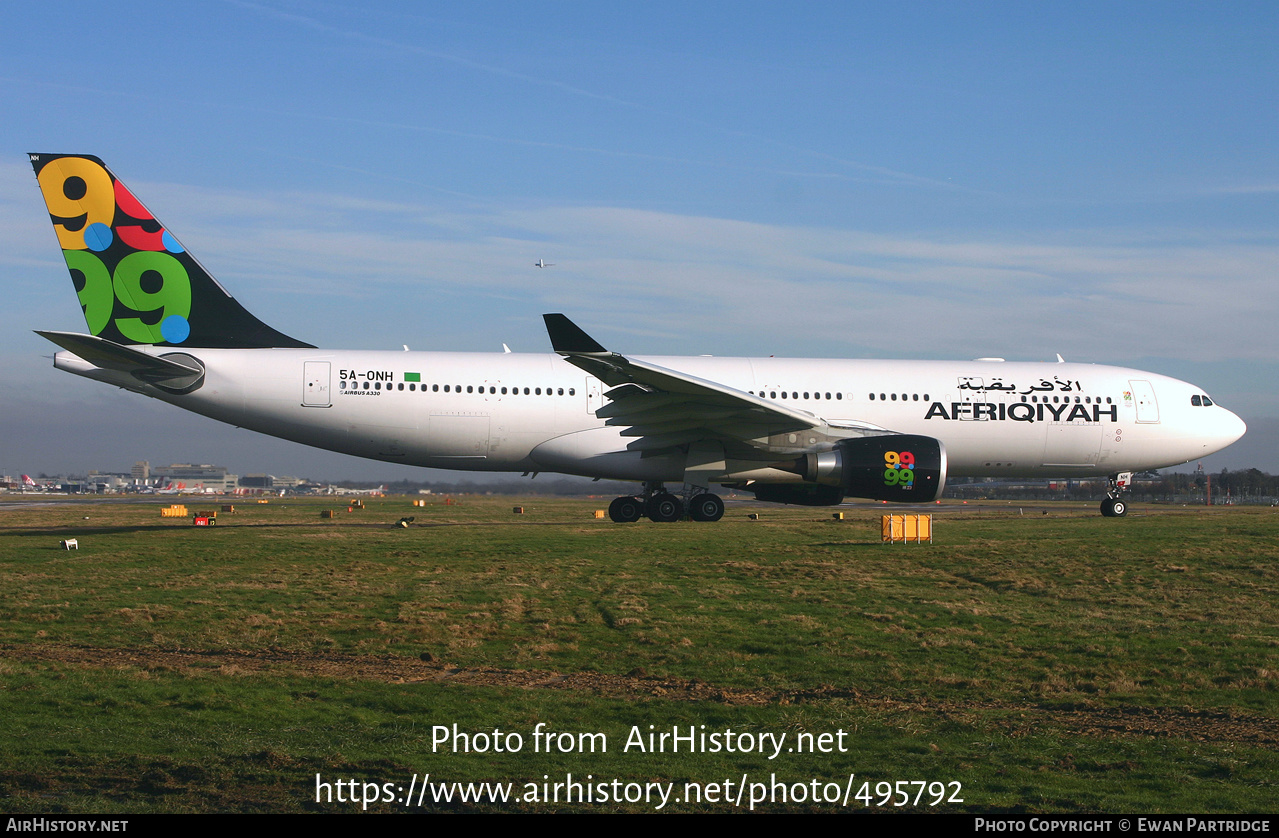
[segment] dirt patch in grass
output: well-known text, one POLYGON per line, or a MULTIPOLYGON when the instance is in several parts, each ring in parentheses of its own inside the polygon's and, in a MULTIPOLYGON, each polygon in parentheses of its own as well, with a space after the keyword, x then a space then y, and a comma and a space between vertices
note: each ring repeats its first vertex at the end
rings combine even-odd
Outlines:
POLYGON ((854 689, 829 686, 797 691, 743 690, 692 680, 651 677, 640 671, 622 675, 453 666, 444 661, 387 656, 360 656, 312 653, 119 649, 49 644, 0 647, 0 660, 141 672, 174 672, 194 677, 297 676, 395 683, 436 682, 485 687, 562 690, 609 698, 721 703, 731 705, 785 705, 835 699, 868 709, 929 714, 961 724, 995 728, 1011 736, 1029 735, 1051 729, 1064 736, 1140 736, 1267 747, 1279 746, 1279 719, 1186 708, 1079 706, 1064 707, 984 701, 905 701, 874 696, 854 689))

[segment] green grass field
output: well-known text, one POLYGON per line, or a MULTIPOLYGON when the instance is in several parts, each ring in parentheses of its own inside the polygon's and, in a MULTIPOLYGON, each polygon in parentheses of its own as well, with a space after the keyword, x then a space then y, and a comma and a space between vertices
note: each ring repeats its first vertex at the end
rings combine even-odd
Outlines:
MULTIPOLYGON (((1123 520, 1101 519, 1093 504, 938 506, 934 545, 883 545, 877 508, 860 508, 835 521, 828 510, 732 505, 720 524, 616 524, 591 517, 607 501, 465 497, 416 509, 404 498, 375 499, 348 513, 345 503, 287 500, 242 504, 209 529, 162 517, 156 503, 96 503, 0 508, 0 807, 11 812, 359 811, 370 796, 369 811, 731 811, 809 811, 904 809, 975 812, 1273 812, 1279 809, 1279 511, 1263 508, 1137 507, 1123 520), (647 735, 691 730, 699 747, 649 751, 647 735), (451 783, 491 783, 466 801, 451 783), (78 552, 57 547, 67 537, 79 538, 78 552)), ((182 498, 191 511, 219 505, 182 498)))

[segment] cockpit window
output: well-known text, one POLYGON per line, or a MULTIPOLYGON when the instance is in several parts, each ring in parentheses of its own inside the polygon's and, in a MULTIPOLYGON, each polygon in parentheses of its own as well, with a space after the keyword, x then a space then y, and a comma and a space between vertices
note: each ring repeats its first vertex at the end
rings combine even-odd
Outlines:
POLYGON ((1192 395, 1191 402, 1192 406, 1201 406, 1202 404, 1200 395, 1192 395))

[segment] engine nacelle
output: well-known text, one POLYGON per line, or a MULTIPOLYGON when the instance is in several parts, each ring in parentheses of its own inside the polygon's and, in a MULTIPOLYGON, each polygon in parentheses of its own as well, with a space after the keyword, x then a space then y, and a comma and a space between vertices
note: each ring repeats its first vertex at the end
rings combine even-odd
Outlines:
POLYGON ((939 498, 944 488, 946 476, 946 456, 944 447, 938 439, 918 435, 884 435, 840 440, 831 451, 804 455, 796 461, 796 470, 807 481, 825 486, 837 487, 848 496, 895 502, 930 502, 939 498))

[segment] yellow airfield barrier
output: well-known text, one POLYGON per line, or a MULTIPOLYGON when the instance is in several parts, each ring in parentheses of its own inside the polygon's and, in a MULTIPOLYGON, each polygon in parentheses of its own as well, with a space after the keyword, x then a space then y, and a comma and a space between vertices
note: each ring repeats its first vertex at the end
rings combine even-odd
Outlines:
POLYGON ((883 515, 881 519, 882 539, 883 543, 909 542, 922 543, 926 540, 929 544, 933 543, 931 515, 923 514, 895 514, 891 515, 883 515))

